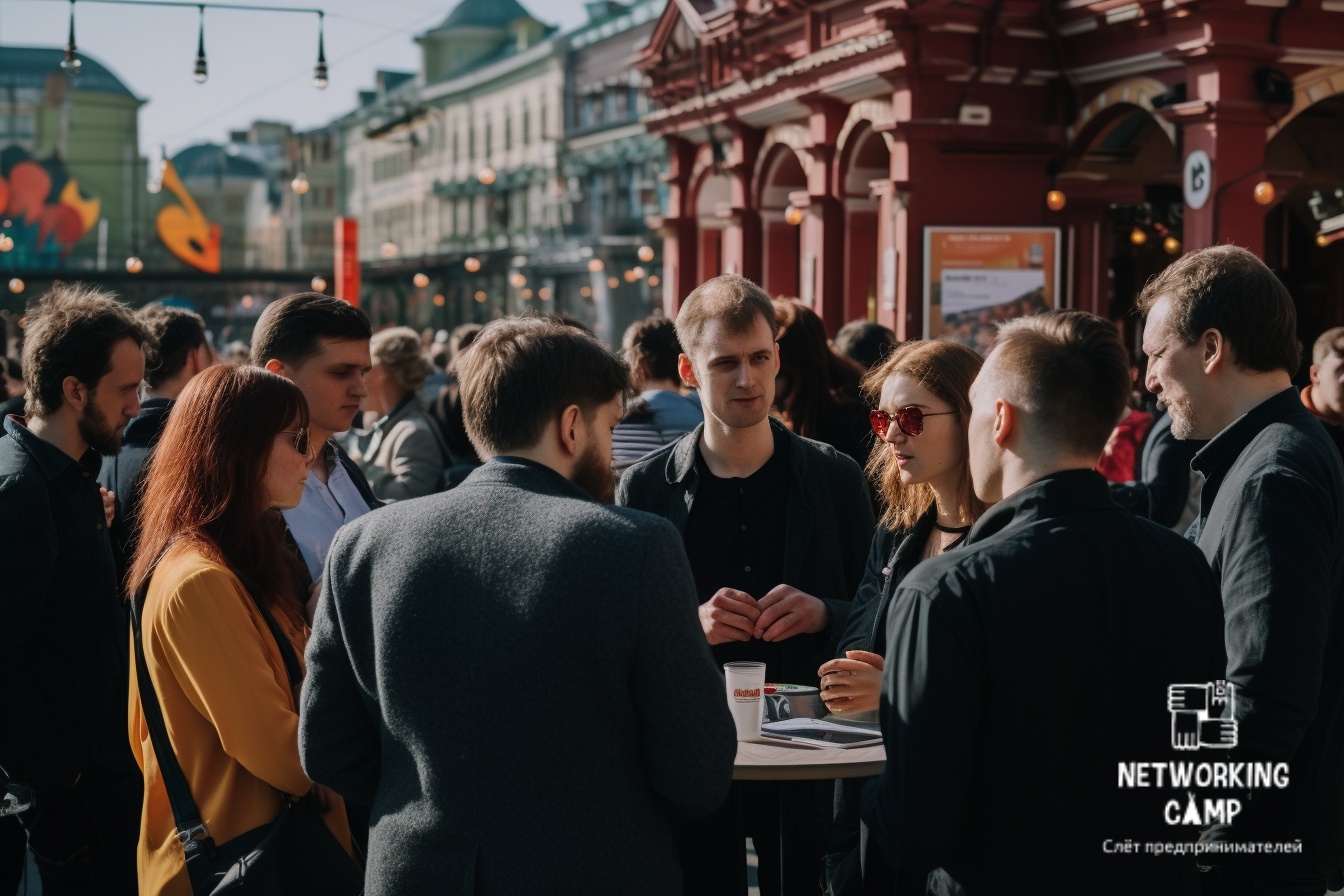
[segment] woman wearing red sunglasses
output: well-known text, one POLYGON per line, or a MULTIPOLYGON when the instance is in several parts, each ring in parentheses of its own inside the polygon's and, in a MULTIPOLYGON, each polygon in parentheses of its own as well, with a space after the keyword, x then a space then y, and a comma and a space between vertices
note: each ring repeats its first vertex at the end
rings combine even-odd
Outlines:
MULTIPOLYGON (((840 646, 841 656, 821 666, 822 697, 829 711, 852 720, 875 721, 881 687, 887 611, 896 587, 918 562, 956 548, 987 506, 974 495, 968 466, 967 424, 970 414, 969 389, 983 362, 975 351, 959 343, 942 340, 910 342, 899 347, 864 379, 863 392, 878 405, 868 416, 877 439, 865 467, 886 505, 840 646)), ((826 858, 826 882, 831 896, 889 891, 896 885, 891 868, 874 844, 865 850, 861 868, 859 798, 864 779, 837 782, 836 812, 826 858)), ((912 882, 922 893, 922 882, 912 882)))

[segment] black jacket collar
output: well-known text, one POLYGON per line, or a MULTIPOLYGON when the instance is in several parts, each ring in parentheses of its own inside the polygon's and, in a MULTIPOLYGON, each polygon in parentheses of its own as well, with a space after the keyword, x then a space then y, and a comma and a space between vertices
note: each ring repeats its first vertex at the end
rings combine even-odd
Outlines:
MULTIPOLYGON (((667 484, 688 483, 696 478, 696 462, 698 454, 698 447, 704 428, 703 422, 691 432, 677 441, 668 453, 665 469, 667 484)), ((769 417, 769 421, 776 446, 782 441, 788 445, 790 463, 796 477, 806 466, 806 454, 801 438, 796 436, 775 418, 769 417)))
POLYGON ((48 480, 54 480, 65 472, 73 465, 79 465, 81 473, 87 473, 96 478, 101 468, 101 456, 91 449, 78 461, 45 440, 33 434, 26 426, 26 419, 12 415, 4 420, 4 432, 31 457, 48 480))
POLYGON ((1229 425, 1196 454, 1191 464, 1192 468, 1211 478, 1227 470, 1254 438, 1272 423, 1297 419, 1307 420, 1314 419, 1302 403, 1296 389, 1291 387, 1262 402, 1229 425))
POLYGON ((142 401, 140 414, 127 424, 123 432, 123 445, 148 445, 156 442, 161 434, 174 401, 166 398, 151 398, 142 401))
POLYGON ((1117 508, 1110 496, 1106 479, 1093 470, 1074 469, 1062 471, 1048 475, 1012 495, 990 508, 969 533, 965 544, 970 545, 986 539, 1004 530, 1071 513, 1117 508))

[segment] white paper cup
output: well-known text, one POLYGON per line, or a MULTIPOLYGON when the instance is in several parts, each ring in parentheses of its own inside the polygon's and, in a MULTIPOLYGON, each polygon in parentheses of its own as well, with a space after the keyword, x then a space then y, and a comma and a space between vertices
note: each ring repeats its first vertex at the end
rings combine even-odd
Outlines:
POLYGON ((762 698, 765 679, 765 664, 758 662, 733 662, 724 664, 727 700, 734 720, 739 741, 760 738, 763 710, 762 698))

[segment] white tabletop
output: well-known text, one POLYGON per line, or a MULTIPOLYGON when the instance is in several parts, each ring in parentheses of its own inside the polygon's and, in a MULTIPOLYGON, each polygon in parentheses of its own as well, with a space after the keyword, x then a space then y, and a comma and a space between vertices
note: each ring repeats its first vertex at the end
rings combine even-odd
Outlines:
POLYGON ((733 776, 734 780, 815 780, 872 776, 880 774, 885 764, 885 745, 846 748, 830 746, 813 746, 786 740, 739 741, 733 776))

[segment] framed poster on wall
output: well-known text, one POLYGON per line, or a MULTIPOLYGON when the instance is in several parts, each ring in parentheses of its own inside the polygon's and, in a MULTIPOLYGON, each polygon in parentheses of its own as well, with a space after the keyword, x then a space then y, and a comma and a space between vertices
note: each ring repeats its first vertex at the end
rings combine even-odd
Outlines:
POLYGON ((994 324, 1059 307, 1061 293, 1059 280, 1061 235, 1058 228, 982 227, 926 227, 924 245, 924 338, 950 337, 983 352, 993 343, 994 324))

